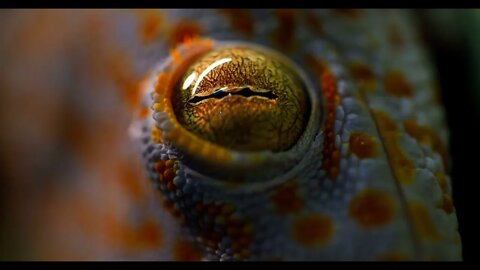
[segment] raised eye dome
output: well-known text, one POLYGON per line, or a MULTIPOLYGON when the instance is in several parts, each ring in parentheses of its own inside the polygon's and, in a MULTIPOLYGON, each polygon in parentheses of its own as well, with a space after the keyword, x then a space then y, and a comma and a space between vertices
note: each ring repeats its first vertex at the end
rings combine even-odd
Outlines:
POLYGON ((303 132, 308 121, 310 111, 308 97, 302 80, 292 66, 279 56, 259 49, 238 46, 220 48, 204 54, 189 66, 175 85, 172 95, 172 103, 175 114, 180 124, 191 132, 204 139, 232 150, 241 151, 259 151, 270 150, 274 152, 287 150, 294 145, 303 132))
POLYGON ((183 162, 196 171, 203 174, 212 175, 223 181, 244 180, 251 182, 267 181, 281 175, 303 159, 304 153, 308 151, 321 122, 321 101, 318 96, 318 92, 306 73, 299 67, 282 54, 255 44, 240 42, 218 42, 207 39, 200 39, 181 45, 171 52, 171 57, 159 67, 155 74, 156 79, 152 91, 154 118, 159 132, 164 142, 180 153, 183 162))

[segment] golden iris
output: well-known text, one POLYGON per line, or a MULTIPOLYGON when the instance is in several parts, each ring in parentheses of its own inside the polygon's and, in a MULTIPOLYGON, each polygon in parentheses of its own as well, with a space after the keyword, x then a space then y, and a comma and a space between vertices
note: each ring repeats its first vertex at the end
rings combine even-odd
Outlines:
POLYGON ((280 55, 256 48, 238 46, 236 47, 225 47, 208 52, 194 61, 184 73, 176 84, 172 97, 172 103, 175 114, 180 124, 191 132, 204 139, 221 146, 238 151, 255 151, 270 150, 274 152, 283 151, 292 147, 303 133, 310 113, 309 102, 303 80, 297 73, 292 65, 280 55))

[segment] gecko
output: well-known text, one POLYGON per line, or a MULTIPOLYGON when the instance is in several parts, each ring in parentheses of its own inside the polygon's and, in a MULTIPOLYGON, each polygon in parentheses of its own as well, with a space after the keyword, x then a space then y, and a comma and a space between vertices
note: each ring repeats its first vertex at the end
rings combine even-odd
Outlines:
MULTIPOLYGON (((82 63, 72 70, 78 99, 67 99, 97 123, 86 122, 85 126, 98 125, 109 135, 78 146, 72 151, 86 165, 85 178, 93 179, 87 188, 69 191, 76 196, 56 195, 67 205, 77 206, 83 234, 63 233, 67 245, 92 238, 95 255, 72 248, 79 258, 120 258, 174 260, 461 260, 461 242, 453 203, 448 150, 448 133, 433 66, 415 28, 413 13, 395 10, 208 10, 167 10, 89 11, 73 12, 61 35, 66 47, 77 53, 76 60, 82 63), (84 41, 80 47, 67 29, 79 26, 84 41), (123 98, 108 109, 105 105, 113 93, 123 98), (102 150, 110 153, 107 160, 98 157, 102 150), (82 49, 92 53, 80 61, 82 49), (91 89, 81 84, 82 78, 90 82, 91 89), (100 94, 93 89, 111 89, 100 94)), ((43 257, 56 259, 60 248, 43 257)), ((52 198, 51 209, 59 209, 58 203, 52 198)))

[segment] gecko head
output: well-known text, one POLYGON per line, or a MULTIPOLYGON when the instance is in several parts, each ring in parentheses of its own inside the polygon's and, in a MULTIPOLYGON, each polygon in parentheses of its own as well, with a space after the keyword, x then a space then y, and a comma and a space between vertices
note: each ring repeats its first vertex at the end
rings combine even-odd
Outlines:
POLYGON ((257 45, 235 42, 221 43, 208 40, 201 40, 177 48, 172 54, 171 61, 160 73, 154 95, 154 109, 159 112, 157 122, 173 146, 178 148, 201 170, 214 167, 217 172, 223 171, 230 175, 232 171, 241 171, 267 168, 282 173, 275 164, 285 167, 285 162, 289 160, 295 164, 293 156, 297 157, 305 150, 306 144, 314 133, 311 124, 318 112, 317 99, 309 86, 305 77, 294 63, 279 53, 257 45))

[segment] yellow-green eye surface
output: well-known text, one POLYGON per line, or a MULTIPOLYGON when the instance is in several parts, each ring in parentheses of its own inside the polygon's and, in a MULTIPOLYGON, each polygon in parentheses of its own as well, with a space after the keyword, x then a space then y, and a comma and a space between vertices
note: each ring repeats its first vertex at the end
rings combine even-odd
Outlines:
POLYGON ((171 100, 174 112, 179 123, 192 133, 210 142, 235 151, 258 151, 269 150, 275 152, 287 150, 293 146, 302 134, 308 121, 310 110, 309 102, 304 83, 292 65, 278 55, 258 49, 239 46, 221 48, 209 52, 196 59, 186 70, 174 86, 171 100))

